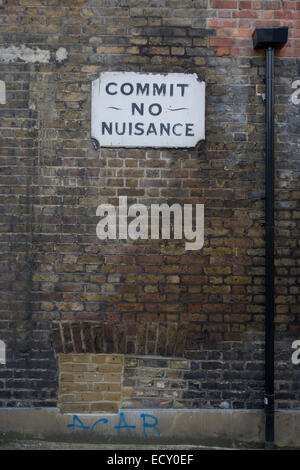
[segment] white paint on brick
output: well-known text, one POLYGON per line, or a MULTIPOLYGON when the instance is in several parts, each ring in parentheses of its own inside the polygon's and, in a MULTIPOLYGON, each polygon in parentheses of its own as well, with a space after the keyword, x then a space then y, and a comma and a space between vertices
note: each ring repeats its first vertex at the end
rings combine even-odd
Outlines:
POLYGON ((68 53, 66 49, 62 47, 60 47, 56 52, 56 59, 58 62, 62 62, 63 60, 67 59, 68 55, 68 53))
POLYGON ((220 404, 220 408, 227 409, 231 408, 230 407, 230 405, 228 401, 222 401, 220 404))
POLYGON ((6 104, 6 89, 5 82, 1 80, 0 81, 0 104, 6 104))
POLYGON ((5 48, 4 47, 0 48, 0 61, 5 63, 10 62, 15 62, 19 60, 23 60, 24 62, 31 63, 39 62, 42 63, 49 63, 50 59, 50 50, 42 50, 38 48, 32 49, 23 45, 19 47, 17 46, 12 46, 5 48))
MULTIPOLYGON (((27 63, 37 63, 35 62, 44 63, 49 63, 51 59, 51 55, 50 50, 43 50, 38 48, 30 48, 24 45, 20 46, 12 46, 5 48, 4 47, 0 48, 0 62, 4 63, 15 62, 21 60, 27 63)), ((57 62, 61 62, 68 58, 68 53, 66 49, 61 47, 55 52, 55 58, 57 62)))

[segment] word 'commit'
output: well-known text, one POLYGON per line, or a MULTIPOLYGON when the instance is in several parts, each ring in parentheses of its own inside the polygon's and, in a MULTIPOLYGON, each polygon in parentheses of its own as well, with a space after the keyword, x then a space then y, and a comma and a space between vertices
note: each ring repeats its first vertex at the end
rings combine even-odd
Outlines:
POLYGON ((190 85, 181 83, 176 84, 156 83, 143 83, 137 82, 134 86, 131 82, 126 82, 119 85, 115 82, 110 82, 106 85, 105 90, 108 95, 115 95, 119 93, 123 95, 128 96, 135 94, 138 96, 161 96, 168 96, 172 97, 178 95, 184 98, 186 88, 190 85))

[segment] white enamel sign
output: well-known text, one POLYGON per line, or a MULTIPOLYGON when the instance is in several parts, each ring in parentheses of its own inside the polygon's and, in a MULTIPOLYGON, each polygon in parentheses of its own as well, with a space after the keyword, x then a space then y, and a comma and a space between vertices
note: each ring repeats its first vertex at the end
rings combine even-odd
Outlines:
POLYGON ((196 74, 171 73, 167 74, 149 74, 129 72, 103 72, 92 84, 91 136, 99 142, 100 146, 107 147, 175 147, 180 148, 194 147, 198 141, 205 138, 205 83, 199 81, 196 74))

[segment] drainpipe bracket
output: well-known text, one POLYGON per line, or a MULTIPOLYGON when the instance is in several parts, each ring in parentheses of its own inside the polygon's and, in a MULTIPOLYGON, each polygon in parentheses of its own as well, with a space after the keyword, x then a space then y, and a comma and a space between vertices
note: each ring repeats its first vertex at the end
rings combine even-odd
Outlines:
POLYGON ((274 410, 274 394, 269 394, 271 395, 265 394, 264 396, 264 400, 265 410, 271 412, 275 411, 274 410))

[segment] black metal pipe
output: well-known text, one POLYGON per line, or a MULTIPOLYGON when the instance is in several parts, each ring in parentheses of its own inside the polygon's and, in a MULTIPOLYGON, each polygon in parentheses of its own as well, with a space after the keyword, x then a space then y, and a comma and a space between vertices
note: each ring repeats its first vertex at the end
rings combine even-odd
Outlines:
POLYGON ((288 39, 288 27, 284 26, 271 27, 260 27, 256 28, 252 36, 254 49, 266 49, 266 156, 265 179, 266 183, 265 196, 265 218, 266 222, 265 229, 265 242, 266 246, 265 251, 265 282, 266 300, 265 323, 265 393, 264 397, 265 415, 265 444, 266 448, 274 448, 274 329, 274 223, 274 48, 282 48, 286 43, 288 39))
POLYGON ((274 448, 274 48, 269 46, 266 50, 266 164, 265 168, 266 174, 266 184, 265 217, 266 221, 265 230, 265 280, 266 302, 265 327, 265 395, 264 399, 265 411, 265 439, 266 447, 270 448, 274 448))

